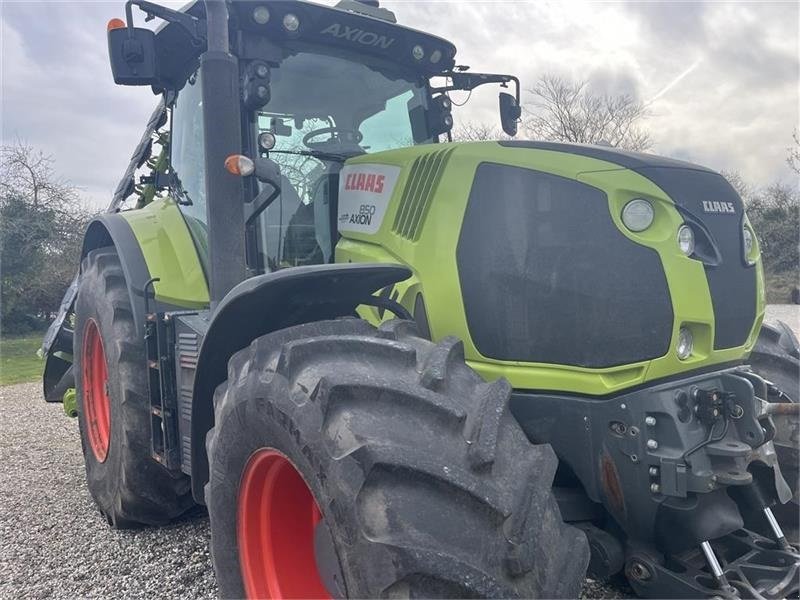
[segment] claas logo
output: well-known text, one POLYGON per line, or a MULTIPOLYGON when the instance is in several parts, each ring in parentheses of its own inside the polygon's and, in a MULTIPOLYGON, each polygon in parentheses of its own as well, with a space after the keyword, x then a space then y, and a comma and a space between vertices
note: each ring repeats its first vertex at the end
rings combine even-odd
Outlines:
POLYGON ((382 193, 384 189, 385 176, 380 174, 358 172, 360 173, 351 173, 347 175, 344 188, 347 191, 363 191, 377 193, 382 193))

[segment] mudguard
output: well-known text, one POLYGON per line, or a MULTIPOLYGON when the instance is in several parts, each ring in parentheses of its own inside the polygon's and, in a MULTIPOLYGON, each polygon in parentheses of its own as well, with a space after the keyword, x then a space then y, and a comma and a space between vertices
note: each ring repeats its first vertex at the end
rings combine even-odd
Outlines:
MULTIPOLYGON (((177 207, 169 200, 152 203, 143 209, 118 213, 103 213, 90 222, 85 235, 81 255, 81 262, 90 251, 107 246, 115 246, 121 262, 128 289, 135 325, 138 331, 144 332, 145 316, 147 312, 162 312, 207 306, 207 290, 199 261, 188 230, 177 207), (158 294, 166 288, 167 292, 175 289, 182 290, 184 294, 172 295, 158 294), (163 287, 153 279, 164 278, 163 287)), ((60 403, 64 390, 74 386, 70 370, 72 349, 72 333, 67 320, 77 296, 80 279, 78 272, 61 303, 58 315, 49 328, 42 345, 42 352, 45 359, 44 394, 47 401, 60 403)))
POLYGON ((358 305, 370 302, 371 295, 385 287, 406 279, 412 275, 407 267, 394 264, 357 264, 332 264, 297 267, 247 279, 235 287, 224 297, 211 317, 201 346, 196 368, 192 396, 191 439, 191 471, 193 496, 198 503, 204 504, 204 487, 208 479, 208 461, 205 445, 206 434, 213 424, 213 390, 227 378, 227 367, 229 358, 259 336, 284 328, 309 322, 353 315, 358 305))
MULTIPOLYGON (((90 251, 101 247, 113 245, 117 248, 129 288, 134 321, 137 328, 143 328, 145 311, 144 288, 150 277, 141 249, 130 227, 124 218, 116 213, 105 213, 95 218, 89 225, 86 232, 81 253, 81 262, 90 251)), ((77 296, 80 272, 73 280, 62 301, 56 318, 49 327, 42 344, 42 351, 45 362, 43 385, 44 398, 49 402, 61 402, 64 390, 74 386, 71 369, 72 349, 72 331, 67 319, 77 296)))

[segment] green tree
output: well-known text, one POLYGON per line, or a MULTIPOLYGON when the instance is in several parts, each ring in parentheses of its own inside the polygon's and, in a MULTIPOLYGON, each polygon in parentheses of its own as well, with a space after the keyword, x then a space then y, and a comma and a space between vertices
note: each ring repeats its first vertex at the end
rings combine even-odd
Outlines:
POLYGON ((760 244, 765 270, 770 273, 798 273, 800 261, 800 243, 798 239, 800 232, 800 192, 797 187, 778 183, 770 186, 751 195, 747 202, 747 210, 749 218, 757 234, 760 244))
POLYGON ((76 188, 54 174, 51 158, 22 143, 0 148, 0 270, 2 285, 0 292, 0 326, 4 333, 24 332, 44 325, 58 307, 63 294, 77 270, 83 232, 91 213, 81 204, 76 188))

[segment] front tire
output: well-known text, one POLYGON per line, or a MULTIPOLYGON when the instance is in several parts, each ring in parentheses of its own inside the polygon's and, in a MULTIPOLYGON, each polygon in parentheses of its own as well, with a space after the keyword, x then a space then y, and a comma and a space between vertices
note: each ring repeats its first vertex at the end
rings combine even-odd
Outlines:
MULTIPOLYGON (((756 373, 773 384, 766 399, 770 402, 787 402, 796 403, 800 401, 800 344, 790 327, 782 321, 778 321, 773 324, 763 324, 758 339, 749 359, 750 365, 756 373)), ((792 500, 783 505, 777 504, 771 508, 788 538, 793 543, 800 543, 800 511, 797 506, 800 501, 800 419, 795 415, 783 415, 773 417, 778 430, 774 442, 774 446, 781 471, 793 494, 792 500)))
POLYGON ((142 524, 163 524, 180 515, 193 505, 188 477, 168 471, 150 457, 150 426, 149 399, 143 334, 137 334, 125 278, 115 247, 106 247, 89 252, 84 262, 75 308, 74 363, 79 424, 89 491, 100 510, 112 527, 126 528, 142 524))
POLYGON ((537 598, 578 597, 590 554, 584 534, 563 522, 550 488, 558 460, 549 445, 531 445, 507 408, 510 388, 503 379, 487 385, 464 362, 462 344, 450 337, 435 345, 414 335, 410 322, 393 321, 376 330, 361 319, 345 319, 302 325, 263 336, 230 359, 228 379, 215 393, 215 426, 207 435, 211 477, 205 492, 212 528, 212 559, 222 597, 516 597, 537 598))

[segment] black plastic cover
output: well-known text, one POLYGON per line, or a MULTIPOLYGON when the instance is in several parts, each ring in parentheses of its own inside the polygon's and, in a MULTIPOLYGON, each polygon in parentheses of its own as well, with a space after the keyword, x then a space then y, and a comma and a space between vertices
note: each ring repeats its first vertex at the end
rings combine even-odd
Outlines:
POLYGON ((477 170, 457 248, 458 269, 470 335, 481 355, 499 360, 550 363, 598 368, 631 363, 663 356, 669 349, 674 314, 666 279, 658 253, 625 237, 612 221, 605 192, 583 183, 534 170, 484 162, 477 170))
POLYGON ((744 344, 755 322, 757 294, 756 289, 756 268, 744 263, 742 228, 744 213, 743 202, 731 185, 720 175, 712 172, 686 168, 644 167, 635 170, 652 181, 668 194, 674 202, 703 223, 720 252, 721 259, 717 265, 704 265, 713 307, 715 322, 714 350, 737 347, 744 344), (719 205, 725 206, 729 210, 721 210, 719 205))
MULTIPOLYGON (((703 260, 712 300, 715 322, 714 349, 737 347, 745 343, 755 321, 757 296, 755 267, 744 264, 743 257, 742 223, 744 216, 744 207, 741 198, 724 177, 709 169, 690 163, 649 154, 626 151, 620 149, 581 144, 528 141, 500 141, 501 146, 564 152, 603 160, 635 171, 650 180, 664 191, 678 206, 685 217, 687 212, 692 218, 686 222, 699 221, 710 236, 718 254, 713 261, 703 260), (720 205, 730 207, 730 210, 719 210, 720 205)), ((699 242, 704 235, 694 231, 699 242)))

